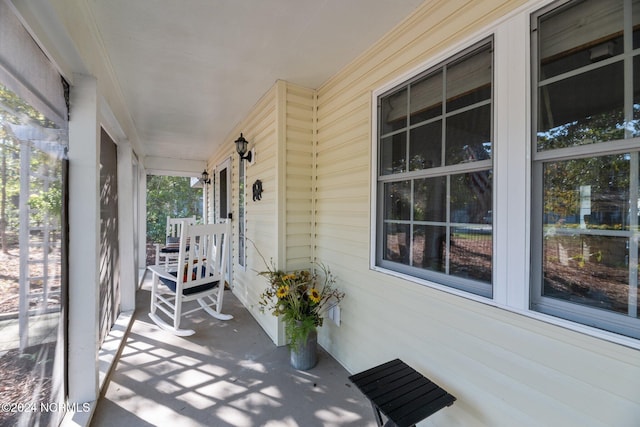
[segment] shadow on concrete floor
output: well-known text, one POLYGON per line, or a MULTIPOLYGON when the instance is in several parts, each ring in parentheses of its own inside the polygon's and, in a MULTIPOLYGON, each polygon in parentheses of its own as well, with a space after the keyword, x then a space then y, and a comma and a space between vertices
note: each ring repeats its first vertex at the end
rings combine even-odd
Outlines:
POLYGON ((195 336, 178 337, 157 327, 148 317, 150 282, 147 278, 138 294, 136 314, 124 348, 110 379, 103 397, 99 400, 91 427, 119 426, 166 426, 255 427, 260 426, 315 427, 371 427, 376 426, 369 401, 348 380, 349 373, 324 350, 320 350, 318 366, 308 371, 298 371, 289 366, 288 348, 276 347, 250 314, 230 291, 225 292, 224 311, 234 315, 234 319, 225 322, 213 319, 200 310, 183 320, 185 325, 196 330, 195 336))

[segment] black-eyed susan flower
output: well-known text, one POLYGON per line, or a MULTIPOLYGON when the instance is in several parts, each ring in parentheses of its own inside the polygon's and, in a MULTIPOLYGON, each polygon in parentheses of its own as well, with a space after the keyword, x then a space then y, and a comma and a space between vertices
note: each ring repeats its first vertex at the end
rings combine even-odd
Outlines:
POLYGON ((283 285, 279 287, 276 293, 276 296, 281 299, 287 296, 289 292, 289 286, 285 285, 283 285))
POLYGON ((310 300, 315 303, 319 303, 321 299, 321 295, 319 291, 317 289, 313 288, 312 287, 309 291, 308 295, 310 300))

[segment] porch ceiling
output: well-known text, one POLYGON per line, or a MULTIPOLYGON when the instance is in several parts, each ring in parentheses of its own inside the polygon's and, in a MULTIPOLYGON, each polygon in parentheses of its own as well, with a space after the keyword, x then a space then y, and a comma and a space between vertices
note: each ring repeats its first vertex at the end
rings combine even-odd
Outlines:
POLYGON ((192 0, 186 1, 164 0, 89 0, 89 6, 138 135, 142 155, 184 159, 205 160, 217 150, 219 145, 278 78, 310 88, 317 88, 411 13, 424 0, 192 0))

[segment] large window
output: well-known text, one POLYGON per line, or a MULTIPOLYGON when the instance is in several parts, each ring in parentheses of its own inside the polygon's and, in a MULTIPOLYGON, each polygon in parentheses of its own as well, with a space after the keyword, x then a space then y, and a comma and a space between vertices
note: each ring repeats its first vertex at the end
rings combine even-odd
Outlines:
POLYGON ((493 42, 489 39, 446 62, 379 96, 377 100, 378 116, 377 151, 378 155, 376 233, 376 266, 489 297, 492 296, 493 210, 492 135, 492 116, 493 42))
POLYGON ((63 321, 66 290, 64 272, 65 257, 64 208, 66 147, 67 141, 66 130, 44 116, 7 87, 0 80, 0 264, 3 270, 0 279, 0 322, 3 333, 0 348, 0 376, 5 386, 0 389, 0 400, 24 406, 0 411, 0 425, 57 425, 64 412, 58 411, 40 411, 41 404, 64 403, 64 358, 63 321))
POLYGON ((2 335, 0 342, 0 401, 6 405, 0 413, 0 425, 36 426, 59 425, 65 413, 67 344, 66 334, 68 262, 67 253, 68 143, 68 86, 23 25, 8 2, 0 1, 0 269, 0 328, 2 335))
POLYGON ((532 18, 534 106, 532 249, 532 309, 640 339, 640 322, 638 318, 639 282, 638 268, 640 228, 640 0, 587 0, 557 3, 532 18))

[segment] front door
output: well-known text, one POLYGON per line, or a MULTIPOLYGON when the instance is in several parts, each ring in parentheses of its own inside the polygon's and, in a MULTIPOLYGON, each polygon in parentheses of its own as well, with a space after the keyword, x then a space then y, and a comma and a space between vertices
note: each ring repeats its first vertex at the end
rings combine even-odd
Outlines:
MULTIPOLYGON (((213 203, 214 207, 214 222, 219 223, 227 221, 231 222, 231 160, 230 158, 216 166, 215 174, 214 193, 213 203)), ((229 252, 229 263, 227 267, 227 282, 231 284, 233 252, 233 247, 231 243, 228 248, 229 252)))

